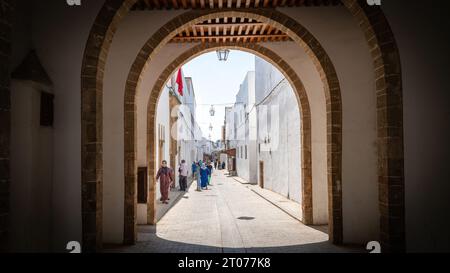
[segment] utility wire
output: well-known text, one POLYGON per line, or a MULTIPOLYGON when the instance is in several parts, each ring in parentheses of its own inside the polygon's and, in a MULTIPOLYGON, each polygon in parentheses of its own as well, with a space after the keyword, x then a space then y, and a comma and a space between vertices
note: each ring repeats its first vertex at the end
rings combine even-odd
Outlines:
MULTIPOLYGON (((253 105, 253 106, 246 116, 246 118, 244 122, 238 127, 235 129, 237 130, 239 129, 248 121, 250 113, 257 107, 266 102, 269 97, 272 96, 277 89, 282 83, 286 81, 286 78, 284 78, 276 84, 272 89, 263 99, 260 103, 256 104, 253 105)), ((279 88, 278 90, 280 90, 279 88)))

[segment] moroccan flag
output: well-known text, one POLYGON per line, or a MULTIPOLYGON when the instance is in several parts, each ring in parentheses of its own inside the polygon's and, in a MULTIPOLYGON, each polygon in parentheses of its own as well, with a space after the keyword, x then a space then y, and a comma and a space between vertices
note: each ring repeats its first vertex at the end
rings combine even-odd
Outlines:
POLYGON ((183 96, 183 80, 181 68, 178 70, 178 74, 177 77, 176 82, 178 86, 178 91, 181 96, 183 96))

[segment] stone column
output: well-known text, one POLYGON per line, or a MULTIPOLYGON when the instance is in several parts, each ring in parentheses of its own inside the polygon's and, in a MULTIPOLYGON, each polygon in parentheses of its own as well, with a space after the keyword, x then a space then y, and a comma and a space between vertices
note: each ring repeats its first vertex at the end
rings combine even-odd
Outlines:
POLYGON ((9 249, 9 246, 10 206, 10 146, 11 120, 11 111, 10 75, 11 47, 12 21, 13 8, 14 0, 0 0, 0 128, 0 213, 0 253, 9 249))

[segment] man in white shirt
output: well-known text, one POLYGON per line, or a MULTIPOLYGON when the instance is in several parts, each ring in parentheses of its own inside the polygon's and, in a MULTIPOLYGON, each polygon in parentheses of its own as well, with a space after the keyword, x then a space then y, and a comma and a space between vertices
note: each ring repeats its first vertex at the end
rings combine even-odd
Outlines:
POLYGON ((187 183, 188 171, 188 167, 185 160, 182 160, 180 165, 179 168, 179 178, 180 190, 183 191, 187 191, 187 183))

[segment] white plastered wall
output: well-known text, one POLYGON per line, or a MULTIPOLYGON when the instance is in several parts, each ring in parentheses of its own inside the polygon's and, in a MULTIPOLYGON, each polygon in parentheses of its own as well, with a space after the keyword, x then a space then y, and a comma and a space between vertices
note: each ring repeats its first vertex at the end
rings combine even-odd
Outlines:
MULTIPOLYGON (((81 85, 81 70, 84 53, 88 36, 97 15, 104 1, 83 1, 83 5, 75 8, 68 7, 66 1, 51 0, 53 1, 25 1, 24 5, 31 6, 32 10, 31 16, 26 18, 31 20, 30 29, 32 43, 42 64, 52 81, 55 96, 54 105, 53 178, 54 184, 52 189, 51 236, 51 247, 53 251, 65 252, 68 241, 81 241, 82 235, 81 192, 81 85)), ((28 54, 27 50, 20 49, 21 53, 28 54)), ((18 56, 19 63, 25 56, 18 56)))
POLYGON ((288 43, 264 43, 263 45, 274 51, 288 63, 297 74, 301 80, 305 88, 309 100, 311 115, 312 169, 313 197, 313 218, 314 224, 328 224, 328 201, 327 174, 326 111, 326 103, 323 84, 321 80, 318 72, 312 61, 302 48, 293 42, 288 43))
MULTIPOLYGON (((342 172, 343 218, 344 242, 349 243, 366 243, 367 241, 379 239, 378 181, 377 174, 377 160, 376 99, 373 63, 364 34, 354 18, 344 6, 334 7, 279 9, 283 13, 297 20, 315 36, 330 57, 337 73, 341 89, 343 113, 342 172)), ((307 78, 304 74, 299 73, 302 80, 307 78)), ((313 158, 313 182, 314 180, 314 166, 316 162, 313 158)), ((312 105, 314 100, 310 97, 310 102, 312 105)), ((287 51, 280 51, 281 55, 287 51)), ((309 97, 311 90, 307 90, 309 97)), ((313 132, 313 139, 317 138, 313 132)))
MULTIPOLYGON (((103 152, 104 181, 103 200, 103 241, 110 243, 121 243, 123 239, 124 203, 124 100, 125 85, 129 71, 138 53, 150 37, 171 18, 179 14, 180 12, 157 11, 153 12, 132 12, 127 15, 119 26, 112 42, 106 64, 104 79, 103 114, 103 152)), ((164 62, 156 63, 149 66, 158 69, 159 73, 155 71, 152 75, 159 75, 166 66, 164 62)), ((140 108, 139 115, 147 115, 146 108, 140 108)), ((144 85, 143 90, 147 90, 148 94, 152 85, 144 85)), ((146 144, 146 137, 142 138, 142 132, 138 135, 141 142, 144 138, 146 144)), ((149 101, 140 96, 138 106, 143 98, 145 103, 149 101)), ((139 151, 142 151, 142 141, 139 145, 139 151)), ((138 165, 143 162, 140 155, 138 165)), ((168 58, 160 58, 169 62, 168 58)))

